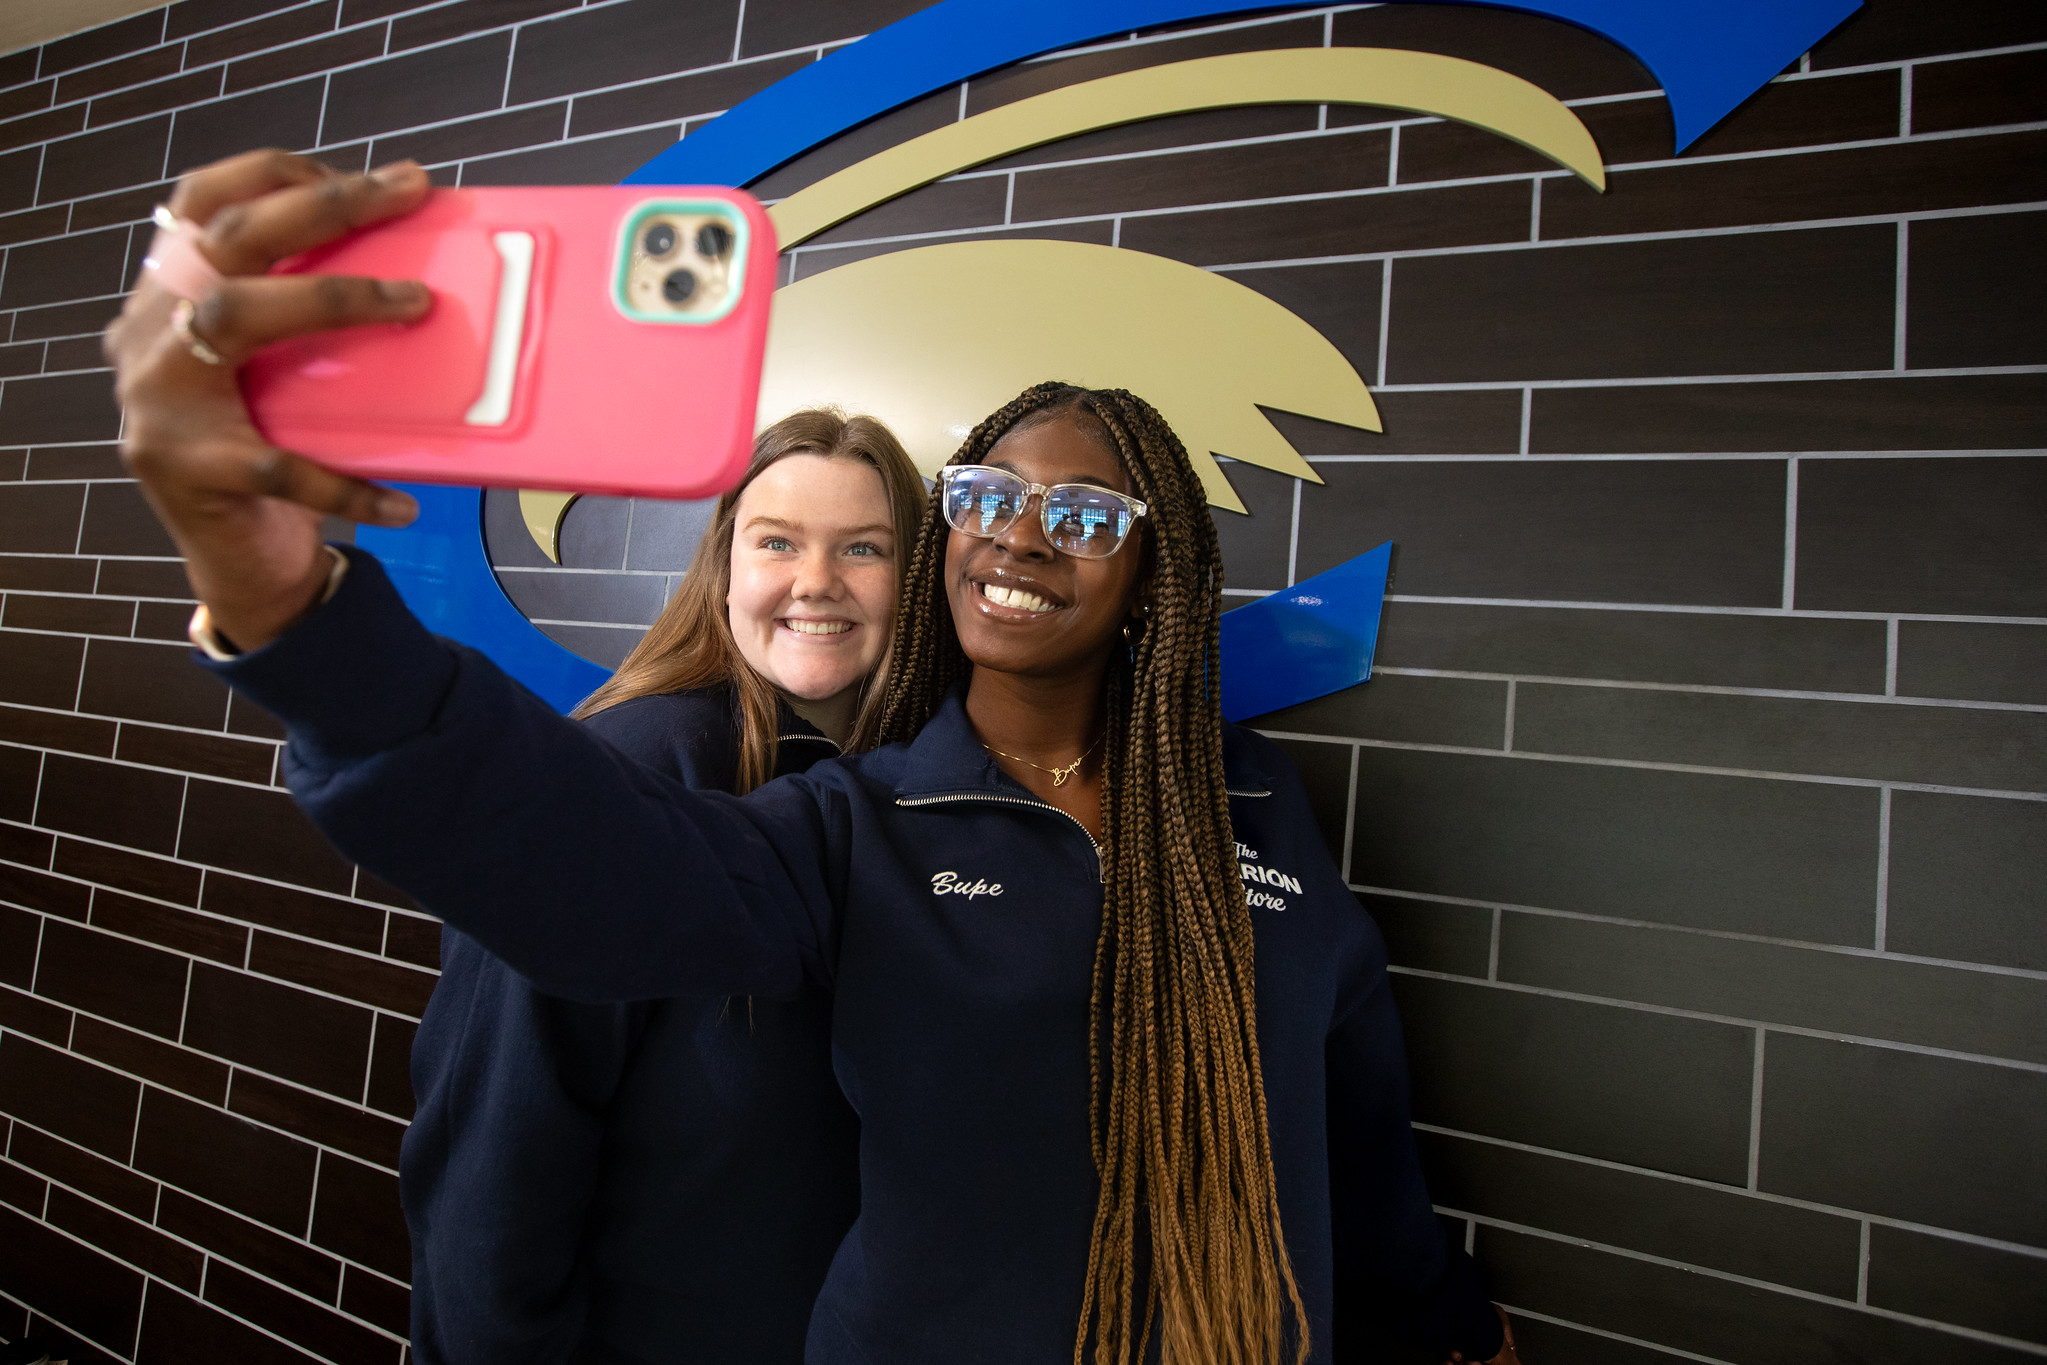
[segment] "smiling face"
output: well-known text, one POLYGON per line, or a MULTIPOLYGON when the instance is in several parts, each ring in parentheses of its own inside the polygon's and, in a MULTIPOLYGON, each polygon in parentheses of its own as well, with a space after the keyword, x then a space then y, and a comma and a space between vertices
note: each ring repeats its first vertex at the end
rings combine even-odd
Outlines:
POLYGON ((897 587, 897 558, 890 508, 880 474, 865 461, 804 454, 785 457, 762 471, 743 491, 735 510, 727 603, 731 633, 746 662, 792 700, 823 703, 857 687, 877 667, 890 638, 897 587))
MULTIPOLYGON (((1099 666, 1122 643, 1121 630, 1132 616, 1144 568, 1143 543, 1148 530, 1141 520, 1119 552, 1099 559, 1079 558, 1053 549, 1044 536, 1041 505, 1036 499, 1005 532, 989 540, 952 529, 948 537, 945 574, 948 598, 959 641, 968 659, 978 668, 1051 679, 1099 666)), ((1011 431, 990 450, 984 462, 1037 484, 1090 483, 1133 496, 1137 494, 1115 453, 1064 413, 1038 425, 1011 431)))

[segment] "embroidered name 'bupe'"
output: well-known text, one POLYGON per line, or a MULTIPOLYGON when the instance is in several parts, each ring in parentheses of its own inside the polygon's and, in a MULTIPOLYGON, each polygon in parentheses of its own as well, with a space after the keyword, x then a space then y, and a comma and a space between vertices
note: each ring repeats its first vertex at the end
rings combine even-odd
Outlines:
POLYGON ((971 899, 978 896, 999 896, 1004 892, 1002 884, 979 880, 969 882, 960 878, 955 872, 948 870, 935 873, 930 881, 934 895, 956 895, 971 899))

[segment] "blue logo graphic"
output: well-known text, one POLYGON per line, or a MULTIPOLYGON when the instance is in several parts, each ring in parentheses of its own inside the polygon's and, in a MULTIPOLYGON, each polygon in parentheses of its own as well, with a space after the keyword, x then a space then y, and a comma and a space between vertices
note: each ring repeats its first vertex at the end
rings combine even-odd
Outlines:
MULTIPOLYGON (((745 184, 825 141, 897 106, 1014 61, 1128 31, 1247 11, 1241 0, 943 0, 769 86, 648 162, 625 183, 745 184)), ((1681 151, 1856 10, 1861 0, 1531 0, 1501 6, 1575 23, 1615 42, 1642 60, 1668 95, 1681 151)), ((497 584, 484 546, 480 490, 406 485, 423 505, 419 522, 401 532, 361 527, 357 542, 383 559, 406 602, 434 629, 481 650, 559 710, 568 710, 609 675, 556 643, 525 619, 497 584)), ((1230 612, 1225 618, 1224 709, 1232 718, 1256 715, 1352 685, 1369 676, 1390 547, 1384 546, 1268 600, 1230 612)))
MULTIPOLYGON (((747 184, 799 153, 910 100, 1017 60, 1119 33, 1258 8, 1220 0, 945 0, 857 41, 753 96, 641 167, 625 183, 747 184)), ((1609 38, 1638 57, 1664 87, 1672 109, 1678 150, 1685 148, 1851 14, 1862 0, 1538 0, 1502 6, 1564 20, 1609 38)))
POLYGON ((1283 591, 1226 612, 1221 621, 1221 684, 1223 716, 1233 722, 1259 716, 1355 686, 1370 677, 1392 549, 1391 541, 1283 591))

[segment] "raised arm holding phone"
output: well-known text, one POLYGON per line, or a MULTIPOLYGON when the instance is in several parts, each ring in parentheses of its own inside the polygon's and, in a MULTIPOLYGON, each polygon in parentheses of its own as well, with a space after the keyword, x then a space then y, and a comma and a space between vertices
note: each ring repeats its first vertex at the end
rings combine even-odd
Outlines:
POLYGON ((402 525, 410 501, 269 446, 244 410, 232 367, 261 345, 324 328, 419 318, 425 291, 366 280, 254 277, 275 261, 418 206, 428 189, 416 166, 342 177, 284 153, 253 153, 188 176, 171 204, 225 279, 189 304, 145 281, 108 335, 127 421, 123 451, 186 558, 215 670, 290 727, 286 767, 295 795, 339 846, 555 995, 598 1000, 831 989, 838 1079, 861 1119, 861 1208, 811 1313, 807 1361, 1136 1361, 1155 1349, 1172 1365, 1341 1361, 1364 1353, 1370 1303, 1450 1360, 1516 1359, 1472 1262, 1445 1240, 1422 1183, 1408 1122, 1405 1064, 1378 935, 1326 856, 1298 779, 1273 744, 1221 721, 1214 688, 1221 559, 1199 482, 1169 425, 1135 396, 1045 383, 977 426, 946 471, 906 568, 878 750, 771 783, 743 799, 685 790, 554 714, 479 656, 426 634, 369 557, 320 547, 321 514, 402 525))

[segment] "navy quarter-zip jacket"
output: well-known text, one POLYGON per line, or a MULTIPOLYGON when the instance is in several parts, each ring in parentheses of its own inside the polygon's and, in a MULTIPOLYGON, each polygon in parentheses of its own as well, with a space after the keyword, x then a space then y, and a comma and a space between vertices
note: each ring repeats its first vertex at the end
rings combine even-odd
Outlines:
MULTIPOLYGON (((343 851, 480 941, 545 992, 572 998, 627 1001, 699 993, 792 997, 812 981, 832 989, 834 1069, 860 1120, 861 1213, 837 1252, 812 1317, 806 1359, 817 1365, 1040 1365, 1071 1357, 1096 1197, 1088 1130, 1088 1001, 1102 899, 1097 856, 1084 828, 1004 775, 977 740, 956 695, 913 742, 819 765, 739 799, 689 789, 632 761, 544 705, 476 653, 433 637, 410 616, 372 558, 352 551, 353 569, 334 598, 269 646, 212 668, 288 725, 287 777, 301 804, 343 851)), ((1421 1179, 1409 1126, 1406 1066, 1379 936, 1328 858, 1297 777, 1268 740, 1228 726, 1224 756, 1243 877, 1253 892, 1259 1042, 1281 1219, 1321 1361, 1346 1361, 1364 1342, 1331 1339, 1333 1305, 1383 1291, 1434 1348, 1485 1360, 1501 1337, 1470 1260, 1447 1245, 1421 1179)))
MULTIPOLYGON (((443 928, 442 973, 413 1047, 412 1075, 419 1106, 401 1153, 401 1192, 413 1245, 412 1352, 421 1365, 659 1365, 679 1359, 799 1365, 813 1302, 835 1251, 857 1212, 857 1122, 830 1069, 830 998, 814 985, 788 1000, 700 996, 600 1005, 546 995, 454 927, 443 928)), ((737 723, 729 688, 637 697, 594 715, 585 724, 622 753, 693 788, 731 791, 737 772, 737 723)), ((777 774, 801 772, 838 747, 783 706, 777 774)))

